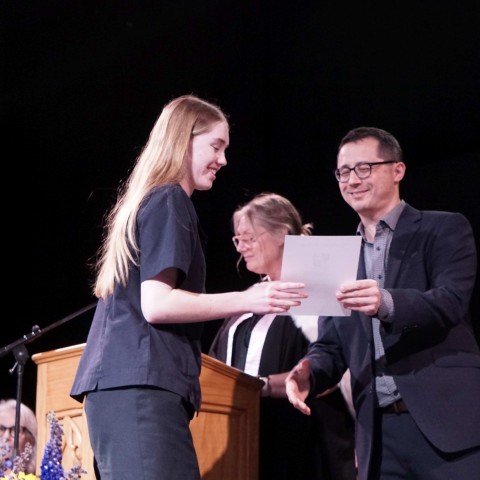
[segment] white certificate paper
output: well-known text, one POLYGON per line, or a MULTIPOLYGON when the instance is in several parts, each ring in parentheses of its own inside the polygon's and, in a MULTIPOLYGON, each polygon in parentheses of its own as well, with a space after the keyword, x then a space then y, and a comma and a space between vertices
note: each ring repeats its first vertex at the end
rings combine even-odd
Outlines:
POLYGON ((288 281, 301 282, 305 284, 303 291, 309 295, 308 299, 303 299, 300 306, 290 308, 291 313, 297 315, 343 316, 350 316, 351 310, 344 308, 336 299, 335 295, 342 283, 356 280, 361 246, 361 236, 312 236, 286 235, 282 263, 281 281, 288 281))

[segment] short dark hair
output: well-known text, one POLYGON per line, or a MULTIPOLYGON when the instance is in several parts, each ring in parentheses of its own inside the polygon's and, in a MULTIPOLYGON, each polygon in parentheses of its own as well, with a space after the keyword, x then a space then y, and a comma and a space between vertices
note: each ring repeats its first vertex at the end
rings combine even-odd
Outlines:
POLYGON ((382 129, 374 127, 358 127, 351 130, 343 137, 339 145, 338 152, 345 144, 359 141, 363 139, 371 137, 377 139, 379 143, 378 146, 378 156, 387 160, 391 160, 399 162, 403 161, 403 152, 397 139, 390 133, 382 129))

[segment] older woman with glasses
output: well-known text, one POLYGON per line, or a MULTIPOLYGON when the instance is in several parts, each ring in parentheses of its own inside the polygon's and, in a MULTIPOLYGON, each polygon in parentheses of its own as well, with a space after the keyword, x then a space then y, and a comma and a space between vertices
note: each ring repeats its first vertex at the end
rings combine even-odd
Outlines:
MULTIPOLYGON (((36 466, 36 450, 37 422, 35 414, 29 407, 22 403, 20 407, 20 424, 18 430, 19 435, 18 440, 18 450, 17 455, 25 454, 29 444, 31 450, 25 463, 23 471, 27 474, 31 473, 34 474, 36 466)), ((12 458, 15 440, 15 431, 16 407, 17 403, 15 399, 8 399, 6 400, 0 400, 0 463, 5 466, 7 460, 12 458)), ((9 473, 7 469, 4 474, 9 473)))
MULTIPOLYGON (((317 337, 317 316, 296 316, 288 313, 280 314, 254 315, 248 313, 227 318, 220 328, 210 348, 210 355, 253 376, 257 376, 264 381, 260 406, 260 448, 259 452, 260 480, 273 479, 277 480, 299 478, 303 480, 352 480, 356 478, 353 419, 340 389, 336 388, 329 394, 311 401, 313 416, 302 418, 287 400, 284 380, 288 372, 305 353, 309 342, 317 337)), ((248 271, 259 274, 261 282, 280 280, 285 235, 310 235, 313 225, 303 223, 299 213, 289 200, 275 193, 261 193, 233 213, 234 245, 240 255, 237 267, 243 260, 248 271)))

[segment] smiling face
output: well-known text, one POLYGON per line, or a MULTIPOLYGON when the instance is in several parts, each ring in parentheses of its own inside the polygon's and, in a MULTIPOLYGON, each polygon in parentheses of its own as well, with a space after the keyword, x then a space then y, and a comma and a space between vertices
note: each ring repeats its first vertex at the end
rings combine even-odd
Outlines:
MULTIPOLYGON (((340 190, 344 199, 359 215, 363 222, 377 222, 388 212, 400 202, 399 189, 399 184, 405 174, 405 164, 401 162, 372 166, 370 176, 361 180, 352 169, 348 181, 344 183, 339 183, 340 190)), ((379 157, 377 152, 378 140, 372 137, 368 137, 358 141, 347 143, 340 149, 337 160, 337 168, 347 167, 352 168, 362 162, 371 163, 383 162, 391 159, 379 157)))
POLYGON ((212 186, 219 169, 227 164, 225 152, 229 144, 229 129, 227 124, 223 122, 218 122, 213 125, 211 129, 207 132, 193 136, 190 142, 187 173, 182 181, 180 182, 185 191, 191 195, 194 190, 209 190, 212 186))
POLYGON ((284 238, 287 232, 270 232, 265 228, 260 225, 252 224, 244 214, 238 220, 235 226, 235 233, 238 243, 236 246, 237 251, 241 254, 249 271, 262 275, 268 275, 271 280, 279 280, 280 278, 282 260, 284 244, 284 238))

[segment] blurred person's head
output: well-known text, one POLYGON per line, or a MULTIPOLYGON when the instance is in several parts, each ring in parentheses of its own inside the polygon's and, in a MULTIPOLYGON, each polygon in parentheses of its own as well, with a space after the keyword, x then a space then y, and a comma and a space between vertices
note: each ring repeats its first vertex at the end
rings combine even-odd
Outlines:
MULTIPOLYGON (((18 444, 18 455, 23 453, 27 444, 30 444, 32 451, 25 466, 25 473, 35 473, 36 461, 37 420, 34 412, 29 407, 22 403, 20 406, 20 422, 18 444)), ((16 407, 17 403, 15 399, 8 399, 6 400, 0 400, 0 443, 8 448, 2 448, 2 452, 5 451, 4 458, 10 458, 13 452, 15 431, 16 407)))

